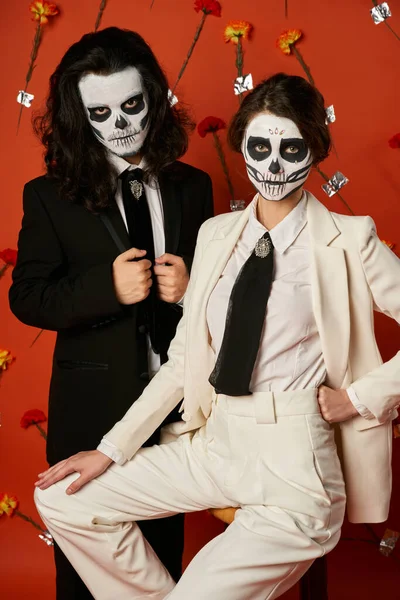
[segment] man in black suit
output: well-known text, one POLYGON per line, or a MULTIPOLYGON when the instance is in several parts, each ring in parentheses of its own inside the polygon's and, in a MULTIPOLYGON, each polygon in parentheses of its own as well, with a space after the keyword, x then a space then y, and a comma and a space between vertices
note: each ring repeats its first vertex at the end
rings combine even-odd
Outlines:
MULTIPOLYGON (((198 229, 213 213, 212 188, 209 175, 177 160, 187 149, 187 116, 169 104, 167 81, 150 48, 137 33, 109 27, 101 32, 86 35, 69 49, 51 78, 46 113, 35 122, 46 149, 47 174, 29 182, 24 189, 24 215, 19 240, 18 262, 14 270, 10 298, 11 309, 20 320, 29 325, 57 332, 50 389, 47 458, 51 466, 77 452, 96 448, 101 442, 102 450, 115 458, 116 449, 101 441, 103 435, 119 420, 142 391, 150 378, 166 360, 168 347, 182 313, 181 302, 187 287, 198 229)), ((180 577, 183 546, 183 515, 141 524, 144 534, 175 579, 180 577)), ((93 597, 56 546, 57 600, 86 600, 93 597)), ((159 441, 156 433, 147 444, 159 441)))

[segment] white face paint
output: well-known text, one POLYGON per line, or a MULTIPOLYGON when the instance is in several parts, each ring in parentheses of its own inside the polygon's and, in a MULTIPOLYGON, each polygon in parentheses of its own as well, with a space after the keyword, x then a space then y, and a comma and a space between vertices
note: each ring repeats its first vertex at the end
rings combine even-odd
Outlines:
POLYGON ((82 77, 78 86, 83 104, 86 110, 89 121, 97 138, 112 152, 122 157, 133 156, 139 152, 147 135, 148 105, 140 74, 136 68, 130 67, 121 71, 108 75, 89 74, 82 77))
POLYGON ((310 171, 312 164, 312 155, 295 123, 289 119, 272 115, 266 112, 255 117, 249 124, 246 130, 242 146, 242 151, 246 163, 248 175, 252 183, 263 197, 268 200, 279 201, 289 196, 303 185, 310 171))

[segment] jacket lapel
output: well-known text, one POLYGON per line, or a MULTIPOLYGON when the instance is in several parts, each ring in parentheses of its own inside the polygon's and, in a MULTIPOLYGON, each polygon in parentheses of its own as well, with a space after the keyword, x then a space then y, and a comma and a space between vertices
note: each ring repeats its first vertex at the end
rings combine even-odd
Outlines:
POLYGON ((178 247, 180 235, 182 214, 181 213, 181 186, 178 186, 167 170, 159 175, 159 183, 164 215, 165 249, 166 253, 176 254, 178 247))
POLYGON ((130 249, 131 245, 126 227, 123 220, 117 204, 115 202, 101 214, 101 221, 108 231, 120 253, 129 249, 130 249))
POLYGON ((228 221, 223 225, 217 228, 213 237, 204 249, 199 271, 197 275, 190 306, 190 311, 187 319, 188 335, 187 339, 196 340, 196 344, 188 347, 188 363, 191 377, 196 384, 194 392, 205 416, 208 417, 210 410, 210 396, 213 390, 212 386, 207 382, 215 361, 215 356, 210 344, 209 332, 207 322, 207 306, 209 298, 222 273, 237 242, 248 220, 251 208, 250 204, 245 211, 226 215, 228 221))
POLYGON ((313 309, 320 336, 325 364, 327 369, 327 384, 337 388, 342 385, 347 370, 350 336, 350 322, 347 271, 344 249, 329 245, 341 235, 330 213, 312 194, 308 193, 308 202, 307 215, 310 232, 312 267, 312 287, 313 309))

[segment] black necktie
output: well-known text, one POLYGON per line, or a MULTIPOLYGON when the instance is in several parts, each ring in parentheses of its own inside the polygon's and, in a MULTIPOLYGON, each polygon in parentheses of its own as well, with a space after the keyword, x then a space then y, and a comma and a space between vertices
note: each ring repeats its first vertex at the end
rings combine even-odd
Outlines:
POLYGON ((220 351, 213 371, 209 380, 214 387, 216 392, 232 396, 238 396, 251 394, 249 387, 255 363, 257 356, 265 318, 267 303, 271 288, 273 277, 273 262, 274 248, 268 231, 258 241, 254 250, 241 269, 231 292, 227 314, 224 335, 220 351))
MULTIPOLYGON (((150 260, 153 266, 155 257, 154 242, 151 219, 145 189, 143 183, 143 171, 138 168, 131 170, 127 169, 121 176, 122 186, 122 195, 131 246, 139 249, 146 250, 146 254, 144 258, 150 260)), ((138 304, 138 334, 149 334, 153 350, 157 353, 159 353, 157 334, 156 304, 157 300, 154 282, 148 297, 142 302, 138 304)))

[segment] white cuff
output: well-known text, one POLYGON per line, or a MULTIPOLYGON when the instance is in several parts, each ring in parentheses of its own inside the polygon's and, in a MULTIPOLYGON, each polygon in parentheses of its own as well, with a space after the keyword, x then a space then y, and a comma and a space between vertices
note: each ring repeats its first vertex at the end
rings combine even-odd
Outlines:
POLYGON ((176 303, 178 306, 183 307, 184 300, 186 293, 185 293, 183 297, 176 303))
POLYGON ((368 408, 364 405, 360 403, 357 395, 354 389, 350 386, 346 391, 348 395, 350 400, 359 414, 364 418, 368 420, 374 419, 375 417, 368 408))
POLYGON ((117 464, 121 466, 126 462, 126 459, 121 451, 113 444, 104 438, 103 438, 100 444, 98 445, 97 450, 101 452, 112 460, 117 464))

